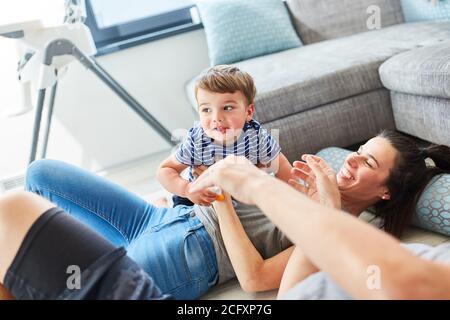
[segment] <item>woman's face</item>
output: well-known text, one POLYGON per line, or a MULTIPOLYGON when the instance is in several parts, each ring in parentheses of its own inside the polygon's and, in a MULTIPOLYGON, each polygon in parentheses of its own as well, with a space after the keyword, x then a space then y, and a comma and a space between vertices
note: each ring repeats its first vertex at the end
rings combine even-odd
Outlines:
POLYGON ((389 177, 390 171, 394 166, 397 153, 396 149, 384 138, 380 137, 376 137, 371 139, 359 148, 359 150, 348 155, 341 169, 337 175, 337 181, 341 192, 349 193, 352 197, 363 201, 378 200, 381 198, 390 199, 389 191, 385 185, 386 180, 389 177))

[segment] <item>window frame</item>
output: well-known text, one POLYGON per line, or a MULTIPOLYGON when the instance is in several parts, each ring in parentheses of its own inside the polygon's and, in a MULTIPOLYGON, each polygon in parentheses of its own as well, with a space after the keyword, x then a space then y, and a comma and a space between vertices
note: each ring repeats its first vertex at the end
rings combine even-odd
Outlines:
POLYGON ((97 47, 97 56, 113 52, 144 43, 186 32, 204 27, 201 22, 193 22, 191 15, 191 10, 195 5, 189 6, 153 16, 105 28, 99 28, 94 15, 90 0, 86 0, 86 19, 85 23, 90 29, 95 43, 97 47))

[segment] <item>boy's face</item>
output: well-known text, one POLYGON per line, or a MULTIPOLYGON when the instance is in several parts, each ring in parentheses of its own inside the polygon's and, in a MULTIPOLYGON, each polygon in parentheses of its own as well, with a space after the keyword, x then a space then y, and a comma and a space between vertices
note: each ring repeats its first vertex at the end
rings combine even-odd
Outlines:
POLYGON ((239 137, 246 122, 252 119, 254 111, 254 104, 249 105, 246 97, 239 91, 232 93, 217 93, 199 88, 197 92, 197 101, 199 108, 200 121, 203 129, 207 136, 219 142, 233 142, 239 137))

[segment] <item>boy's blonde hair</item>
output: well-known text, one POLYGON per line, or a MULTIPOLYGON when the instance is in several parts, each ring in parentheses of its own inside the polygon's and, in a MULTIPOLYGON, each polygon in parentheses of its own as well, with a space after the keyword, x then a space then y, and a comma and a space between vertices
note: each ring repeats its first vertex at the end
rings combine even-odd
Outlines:
POLYGON ((216 93, 233 93, 239 90, 246 98, 249 105, 253 103, 256 93, 256 88, 252 77, 247 73, 234 66, 226 65, 218 65, 208 69, 202 73, 196 81, 195 90, 195 95, 197 98, 197 93, 199 88, 216 93))

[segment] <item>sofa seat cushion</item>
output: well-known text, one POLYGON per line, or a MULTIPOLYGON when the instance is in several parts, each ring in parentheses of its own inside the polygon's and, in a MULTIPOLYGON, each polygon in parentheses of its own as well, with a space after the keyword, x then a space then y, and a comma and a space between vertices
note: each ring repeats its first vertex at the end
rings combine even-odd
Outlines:
POLYGON ((450 39, 447 41, 438 45, 430 46, 402 53, 391 58, 384 62, 380 68, 380 74, 381 80, 385 87, 393 91, 410 94, 450 99, 450 39))
MULTIPOLYGON (((401 24, 379 30, 362 33, 343 38, 330 40, 247 60, 236 64, 240 68, 250 73, 254 78, 258 93, 255 101, 256 109, 256 118, 263 123, 268 122, 367 92, 378 89, 382 87, 378 72, 379 66, 386 60, 394 55, 421 45, 430 45, 438 42, 443 39, 450 39, 450 22, 422 22, 424 23, 401 24)), ((196 106, 193 87, 195 78, 185 87, 192 105, 196 106)))
POLYGON ((423 96, 391 91, 391 102, 395 123, 395 127, 400 131, 437 144, 442 144, 450 146, 450 99, 423 96))

